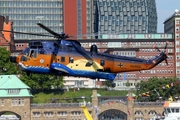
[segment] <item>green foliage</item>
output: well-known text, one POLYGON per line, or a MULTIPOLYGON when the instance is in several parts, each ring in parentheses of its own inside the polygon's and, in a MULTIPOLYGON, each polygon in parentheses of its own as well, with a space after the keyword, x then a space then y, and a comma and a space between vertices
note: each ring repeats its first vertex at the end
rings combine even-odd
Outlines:
POLYGON ((127 87, 131 86, 130 85, 129 81, 127 81, 126 84, 127 87))
POLYGON ((9 74, 18 74, 19 72, 19 70, 17 69, 15 64, 10 62, 10 58, 9 60, 10 56, 10 51, 6 50, 8 49, 4 47, 0 47, 0 74, 4 75, 9 74))
POLYGON ((179 97, 178 93, 180 93, 180 84, 174 84, 176 83, 178 79, 176 78, 164 78, 166 77, 160 78, 155 77, 151 78, 147 81, 142 81, 136 85, 136 90, 137 88, 136 94, 138 97, 137 99, 141 101, 141 99, 142 101, 144 96, 144 98, 146 97, 142 94, 147 94, 149 91, 149 96, 145 98, 148 99, 148 101, 155 101, 159 99, 160 96, 161 97, 165 100, 169 100, 167 99, 171 96, 174 97, 178 95, 179 97), (174 83, 172 87, 170 84, 172 83, 174 83), (167 87, 169 86, 170 88, 167 87), (159 92, 159 96, 158 95, 159 92))
MULTIPOLYGON (((69 89, 69 91, 67 91, 62 94, 61 93, 56 91, 57 92, 49 92, 51 91, 45 92, 41 92, 34 94, 33 92, 33 103, 47 103, 52 101, 50 99, 54 98, 58 98, 60 100, 56 102, 61 102, 65 103, 69 101, 67 101, 62 99, 65 98, 72 98, 70 99, 76 98, 81 96, 85 96, 87 97, 86 102, 91 101, 92 91, 93 89, 84 88, 80 88, 80 90, 76 90, 74 93, 74 89, 69 89)), ((120 91, 118 90, 108 91, 105 89, 96 89, 98 94, 99 93, 102 96, 126 96, 128 93, 128 91, 120 91)), ((78 102, 80 102, 83 100, 78 99, 77 103, 78 102)), ((73 102, 73 100, 72 100, 69 102, 73 102)))
POLYGON ((106 80, 105 82, 105 86, 110 87, 112 87, 112 84, 110 80, 106 80))
POLYGON ((64 83, 63 77, 50 75, 42 74, 32 74, 29 76, 25 75, 27 74, 23 72, 20 79, 27 85, 33 89, 44 91, 42 90, 48 90, 52 88, 52 87, 57 88, 59 88, 63 87, 63 83, 64 83))

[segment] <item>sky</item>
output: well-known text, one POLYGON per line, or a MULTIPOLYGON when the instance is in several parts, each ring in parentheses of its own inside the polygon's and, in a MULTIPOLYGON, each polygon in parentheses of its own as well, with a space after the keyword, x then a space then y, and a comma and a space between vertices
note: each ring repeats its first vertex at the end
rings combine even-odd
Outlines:
POLYGON ((180 0, 156 0, 156 5, 158 17, 158 27, 157 32, 159 33, 163 33, 164 31, 164 26, 163 22, 168 18, 174 13, 175 9, 178 9, 180 12, 180 0))

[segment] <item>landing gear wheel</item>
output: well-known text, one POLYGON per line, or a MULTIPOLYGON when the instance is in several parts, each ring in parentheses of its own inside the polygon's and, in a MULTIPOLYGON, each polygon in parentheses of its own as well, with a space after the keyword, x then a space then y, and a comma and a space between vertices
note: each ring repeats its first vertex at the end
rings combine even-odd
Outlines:
POLYGON ((113 88, 116 87, 116 83, 112 83, 111 85, 113 88))

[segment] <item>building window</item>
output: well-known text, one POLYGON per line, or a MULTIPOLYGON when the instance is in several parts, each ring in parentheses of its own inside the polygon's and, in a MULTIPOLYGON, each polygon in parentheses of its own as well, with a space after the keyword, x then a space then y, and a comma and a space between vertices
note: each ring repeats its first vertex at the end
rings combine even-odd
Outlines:
POLYGON ((75 81, 75 87, 84 87, 84 81, 75 81))
POLYGON ((179 45, 179 41, 176 41, 176 45, 179 45))
POLYGON ((40 112, 33 112, 33 117, 40 117, 41 113, 40 115, 40 112))
POLYGON ((179 27, 176 27, 176 32, 180 31, 179 30, 179 27))
POLYGON ((176 34, 176 38, 179 38, 179 34, 176 34))
POLYGON ((54 115, 54 113, 52 112, 44 112, 44 117, 53 117, 54 115))
POLYGON ((4 106, 4 99, 1 99, 1 106, 4 106))
POLYGON ((58 111, 58 116, 67 116, 67 111, 60 111, 59 113, 58 111))
POLYGON ((180 66, 180 63, 178 62, 177 61, 177 66, 180 66))
POLYGON ((20 90, 21 89, 9 89, 8 92, 8 94, 19 94, 20 90))
POLYGON ((18 104, 20 107, 21 103, 21 99, 18 99, 18 104))
POLYGON ((25 103, 23 98, 21 101, 21 105, 24 106, 24 102, 25 103))
POLYGON ((13 98, 11 101, 11 106, 14 106, 15 102, 13 98))
POLYGON ((27 114, 26 113, 25 111, 24 114, 25 118, 27 114))
POLYGON ((179 48, 176 48, 176 52, 179 52, 179 48))
POLYGON ((176 24, 179 24, 179 20, 176 20, 176 24))
POLYGON ((71 115, 76 116, 80 116, 81 114, 81 112, 79 111, 73 111, 72 110, 71 115))

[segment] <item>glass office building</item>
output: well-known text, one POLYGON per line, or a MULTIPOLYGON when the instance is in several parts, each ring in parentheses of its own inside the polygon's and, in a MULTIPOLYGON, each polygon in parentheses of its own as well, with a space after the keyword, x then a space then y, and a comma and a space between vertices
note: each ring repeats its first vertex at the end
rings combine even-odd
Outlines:
MULTIPOLYGON (((39 23, 39 22, 47 26, 51 29, 56 32, 62 32, 63 30, 63 5, 62 0, 17 0, 0 0, 0 11, 1 15, 5 16, 9 16, 9 19, 13 21, 13 25, 14 31, 30 32, 37 33, 47 34, 47 32, 38 26, 37 23, 39 23)), ((15 34, 15 39, 33 39, 44 38, 44 37, 27 35, 17 34, 15 34)), ((45 37, 45 38, 49 39, 49 37, 45 37)))
POLYGON ((156 5, 155 0, 94 0, 94 17, 94 31, 100 33, 157 33, 157 18, 156 5))

